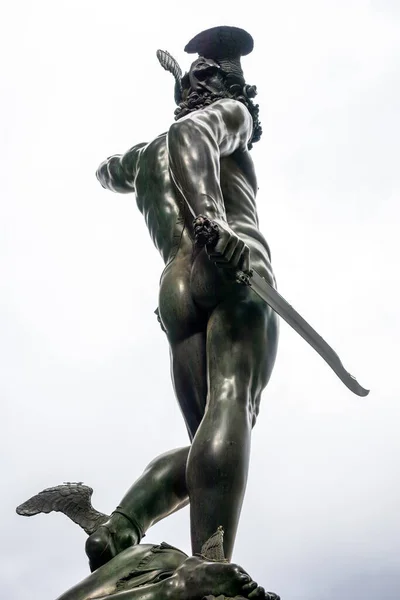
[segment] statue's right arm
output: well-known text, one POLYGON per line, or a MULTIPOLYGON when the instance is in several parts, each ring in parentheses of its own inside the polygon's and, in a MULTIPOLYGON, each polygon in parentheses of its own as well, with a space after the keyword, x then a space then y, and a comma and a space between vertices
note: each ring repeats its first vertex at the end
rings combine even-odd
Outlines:
POLYGON ((193 216, 203 215, 210 219, 227 222, 224 200, 220 185, 220 159, 237 151, 247 152, 247 145, 252 134, 252 118, 247 108, 240 102, 230 99, 223 99, 203 109, 190 113, 172 125, 169 130, 167 139, 170 171, 174 183, 185 200, 193 216))
POLYGON ((209 246, 207 251, 211 260, 232 267, 240 267, 246 271, 249 264, 249 248, 235 233, 228 224, 225 203, 220 183, 220 159, 236 152, 247 153, 247 146, 252 134, 252 118, 247 108, 237 100, 223 99, 207 107, 188 114, 170 127, 167 140, 170 173, 176 187, 185 200, 188 208, 194 217, 194 232, 197 243, 209 246))
POLYGON ((135 192, 135 181, 137 170, 137 165, 139 157, 139 150, 147 144, 141 143, 131 148, 124 154, 117 154, 109 157, 101 163, 96 172, 96 176, 103 188, 116 192, 125 193, 135 192))

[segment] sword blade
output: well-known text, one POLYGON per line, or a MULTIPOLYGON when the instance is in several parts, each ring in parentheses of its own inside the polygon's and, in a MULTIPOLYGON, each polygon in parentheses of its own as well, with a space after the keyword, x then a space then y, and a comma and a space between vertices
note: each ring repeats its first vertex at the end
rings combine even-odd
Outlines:
POLYGON ((344 367, 338 355, 332 348, 290 304, 262 277, 252 268, 250 276, 242 271, 238 271, 237 276, 238 282, 249 285, 254 292, 265 302, 280 316, 306 341, 316 350, 346 386, 354 393, 360 396, 364 396, 368 395, 369 391, 361 386, 357 381, 344 367))

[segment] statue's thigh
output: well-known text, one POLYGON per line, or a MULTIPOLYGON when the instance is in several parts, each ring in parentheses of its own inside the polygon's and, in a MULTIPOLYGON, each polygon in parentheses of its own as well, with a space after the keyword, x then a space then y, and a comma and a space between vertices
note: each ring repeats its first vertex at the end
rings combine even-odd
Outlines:
POLYGON ((162 276, 159 297, 159 314, 170 345, 171 373, 175 393, 187 426, 190 438, 192 440, 203 417, 206 403, 207 389, 206 357, 205 340, 208 315, 199 309, 195 304, 192 297, 190 287, 189 269, 183 268, 181 264, 176 263, 166 270, 162 276))
POLYGON ((278 339, 278 318, 275 312, 254 293, 249 287, 238 287, 238 291, 216 307, 210 317, 207 332, 207 365, 210 387, 220 387, 228 380, 235 381, 235 385, 240 392, 248 391, 252 400, 258 399, 269 380, 274 364, 276 356, 278 339))

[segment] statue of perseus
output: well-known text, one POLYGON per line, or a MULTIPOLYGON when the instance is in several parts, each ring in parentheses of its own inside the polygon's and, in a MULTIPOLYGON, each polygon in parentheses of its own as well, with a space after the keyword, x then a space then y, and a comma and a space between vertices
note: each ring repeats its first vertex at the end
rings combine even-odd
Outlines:
MULTIPOLYGON (((253 38, 244 30, 232 27, 214 27, 195 36, 184 49, 199 56, 184 76, 177 62, 167 52, 157 51, 159 63, 175 77, 176 120, 165 133, 148 143, 140 143, 123 154, 111 156, 99 165, 96 176, 104 188, 121 193, 134 193, 152 239, 166 264, 161 277, 157 316, 170 345, 172 384, 189 433, 190 446, 172 451, 155 459, 130 489, 111 516, 95 514, 90 525, 80 523, 90 535, 85 546, 93 574, 59 599, 66 600, 86 600, 100 597, 149 600, 198 600, 210 594, 251 598, 278 598, 257 585, 240 566, 230 564, 247 480, 252 430, 257 420, 261 395, 269 380, 274 365, 278 341, 278 313, 319 352, 347 386, 360 396, 368 393, 347 372, 331 348, 277 292, 268 244, 259 229, 256 205, 257 182, 249 149, 262 137, 258 107, 254 102, 256 87, 245 83, 240 58, 253 50, 253 38), (192 557, 165 544, 155 547, 139 543, 149 527, 190 502, 192 557), (144 575, 144 564, 154 566, 154 560, 160 568, 150 569, 153 578, 144 575)), ((42 492, 42 512, 64 509, 54 507, 62 488, 75 507, 86 486, 68 484, 42 492)), ((34 499, 18 508, 20 514, 32 514, 41 510, 34 499)))

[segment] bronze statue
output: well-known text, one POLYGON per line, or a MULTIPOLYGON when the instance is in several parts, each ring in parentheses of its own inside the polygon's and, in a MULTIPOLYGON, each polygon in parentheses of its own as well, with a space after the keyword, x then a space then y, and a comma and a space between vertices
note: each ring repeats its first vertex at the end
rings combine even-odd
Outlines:
MULTIPOLYGON (((192 444, 185 452, 170 453, 167 471, 174 470, 175 480, 165 477, 164 497, 170 494, 171 484, 178 485, 184 500, 190 500, 192 553, 199 553, 204 542, 222 525, 225 532, 224 547, 227 558, 231 558, 246 484, 250 450, 251 431, 256 421, 261 395, 269 379, 275 360, 278 337, 278 322, 275 312, 245 285, 239 285, 235 279, 235 270, 249 271, 250 263, 271 285, 275 284, 267 242, 259 230, 255 200, 257 185, 253 164, 248 148, 261 134, 257 111, 251 98, 256 89, 246 85, 240 65, 240 56, 252 51, 253 39, 242 29, 219 27, 199 34, 184 49, 189 52, 199 52, 200 56, 181 80, 177 120, 168 131, 149 143, 135 146, 122 155, 111 156, 99 166, 97 176, 104 188, 119 192, 134 192, 152 238, 166 264, 161 277, 158 314, 170 345, 173 384, 192 444), (209 242, 214 233, 219 237, 215 244, 209 242)), ((108 540, 96 536, 96 543, 89 537, 88 550, 91 561, 98 561, 96 547, 108 546, 108 540)), ((144 531, 159 515, 147 514, 135 519, 144 531)), ((170 505, 164 507, 163 516, 176 509, 175 494, 170 505)), ((120 503, 130 515, 129 497, 120 503)))
MULTIPOLYGON (((260 600, 280 600, 276 594, 264 590, 239 566, 228 562, 225 558, 223 546, 223 531, 221 526, 202 547, 200 555, 189 557, 183 552, 164 542, 159 545, 139 544, 129 537, 124 540, 119 536, 118 540, 127 546, 123 551, 120 545, 111 561, 108 553, 103 559, 103 564, 94 568, 92 574, 62 595, 58 600, 87 600, 105 598, 109 600, 166 600, 197 600, 207 596, 207 600, 216 600, 215 595, 221 600, 226 597, 245 598, 260 600), (122 599, 119 592, 124 592, 122 599)), ((115 530, 108 516, 95 510, 91 504, 92 489, 83 484, 66 482, 62 485, 44 490, 21 505, 17 509, 18 514, 26 516, 55 511, 62 512, 83 528, 89 534, 106 529, 112 542, 115 530)), ((130 491, 132 498, 137 498, 137 508, 142 500, 148 501, 149 497, 143 498, 143 491, 153 489, 155 501, 157 497, 157 486, 152 486, 151 481, 152 470, 148 470, 132 487, 130 491)))
POLYGON ((204 547, 217 531, 224 531, 222 556, 231 559, 247 480, 252 429, 256 422, 262 392, 267 384, 274 365, 278 340, 278 312, 318 351, 350 389, 362 396, 368 393, 345 371, 336 354, 276 291, 269 247, 259 228, 256 206, 257 181, 249 150, 261 137, 258 106, 253 103, 257 88, 246 84, 239 59, 253 50, 253 40, 247 32, 233 27, 216 27, 199 34, 187 44, 185 51, 200 54, 184 76, 175 60, 166 52, 158 51, 159 62, 175 77, 176 122, 154 140, 134 146, 124 154, 111 156, 98 167, 97 177, 104 188, 121 193, 135 193, 138 207, 144 217, 152 239, 166 264, 161 278, 157 316, 169 342, 173 384, 192 445, 168 453, 155 459, 128 492, 111 516, 101 515, 96 527, 85 528, 90 535, 85 546, 93 572, 91 582, 62 596, 64 600, 94 597, 87 590, 98 581, 103 585, 110 573, 120 573, 106 593, 113 595, 125 569, 132 573, 135 556, 142 560, 141 552, 159 553, 139 543, 150 526, 190 502, 192 558, 179 556, 180 563, 168 571, 163 583, 153 580, 152 585, 165 586, 145 593, 132 590, 127 598, 162 599, 173 590, 172 598, 199 599, 210 593, 260 598, 266 595, 239 567, 220 560, 211 561, 204 559, 204 547))

